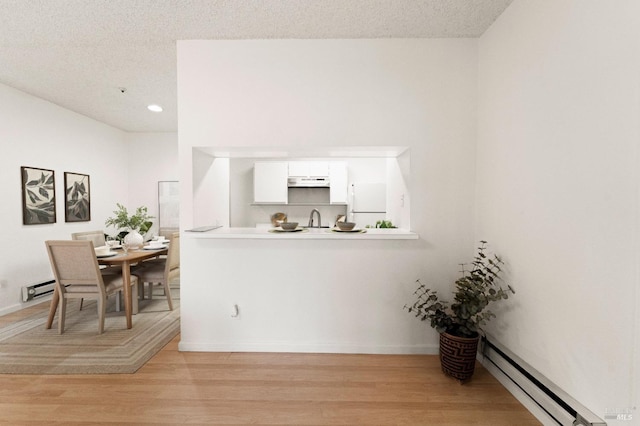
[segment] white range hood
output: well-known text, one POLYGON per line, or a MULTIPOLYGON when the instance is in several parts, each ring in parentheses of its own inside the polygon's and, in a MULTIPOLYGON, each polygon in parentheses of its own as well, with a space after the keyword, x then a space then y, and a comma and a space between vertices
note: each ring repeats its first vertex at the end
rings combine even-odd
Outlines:
POLYGON ((322 176, 320 177, 288 177, 287 184, 289 188, 330 188, 330 181, 329 177, 322 176))

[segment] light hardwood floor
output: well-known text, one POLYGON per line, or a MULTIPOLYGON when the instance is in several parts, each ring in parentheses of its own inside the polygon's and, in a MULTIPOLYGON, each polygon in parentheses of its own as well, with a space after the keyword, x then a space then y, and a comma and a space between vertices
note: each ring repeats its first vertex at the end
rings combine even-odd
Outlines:
POLYGON ((437 356, 258 353, 199 353, 178 351, 179 335, 134 375, 64 375, 58 376, 0 375, 0 425, 40 424, 190 424, 213 425, 225 424, 300 425, 540 425, 538 421, 479 364, 471 382, 463 385, 441 374, 437 356))

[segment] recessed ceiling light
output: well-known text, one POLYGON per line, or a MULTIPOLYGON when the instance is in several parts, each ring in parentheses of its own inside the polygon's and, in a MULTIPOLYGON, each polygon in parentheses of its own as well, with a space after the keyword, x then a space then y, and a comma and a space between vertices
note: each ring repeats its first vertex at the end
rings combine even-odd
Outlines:
POLYGON ((152 104, 147 106, 148 109, 153 112, 162 112, 163 110, 164 109, 160 106, 156 104, 152 104))

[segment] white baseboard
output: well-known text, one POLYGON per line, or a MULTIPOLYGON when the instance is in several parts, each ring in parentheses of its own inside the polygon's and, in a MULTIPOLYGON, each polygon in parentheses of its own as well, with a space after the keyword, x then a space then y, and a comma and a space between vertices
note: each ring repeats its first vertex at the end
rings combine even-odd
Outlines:
POLYGON ((227 342, 209 343, 187 342, 180 340, 178 347, 179 351, 210 352, 272 352, 295 353, 322 353, 377 354, 438 354, 439 349, 439 345, 417 345, 413 346, 393 345, 356 345, 334 344, 302 344, 283 342, 249 343, 235 343, 227 342))
POLYGON ((24 308, 25 306, 21 304, 16 304, 0 309, 0 316, 12 313, 20 310, 24 308))
POLYGON ((0 309, 0 316, 12 313, 29 307, 37 304, 50 301, 52 297, 51 295, 47 295, 28 302, 19 303, 0 309))

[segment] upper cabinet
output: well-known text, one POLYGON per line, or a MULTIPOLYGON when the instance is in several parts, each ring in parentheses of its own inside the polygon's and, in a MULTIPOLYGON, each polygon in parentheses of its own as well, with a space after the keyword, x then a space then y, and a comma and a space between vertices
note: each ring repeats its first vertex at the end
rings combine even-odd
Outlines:
POLYGON ((288 190, 287 186, 288 170, 288 162, 254 162, 254 203, 263 203, 286 204, 288 201, 288 190))
POLYGON ((329 163, 330 196, 330 204, 346 204, 348 200, 348 186, 347 163, 343 161, 333 161, 329 163))
POLYGON ((329 162, 325 161, 289 161, 289 169, 288 173, 290 177, 325 177, 329 176, 329 162))
MULTIPOLYGON (((260 161, 254 163, 254 204, 288 204, 289 198, 288 177, 300 177, 327 178, 330 187, 323 190, 328 192, 328 200, 320 202, 325 205, 327 201, 331 204, 348 204, 348 186, 347 165, 345 161, 260 161)), ((309 204, 318 203, 317 198, 319 187, 301 185, 295 189, 301 191, 315 191, 313 192, 296 192, 296 196, 292 198, 292 204, 309 204), (309 194, 309 200, 305 199, 309 194)))

